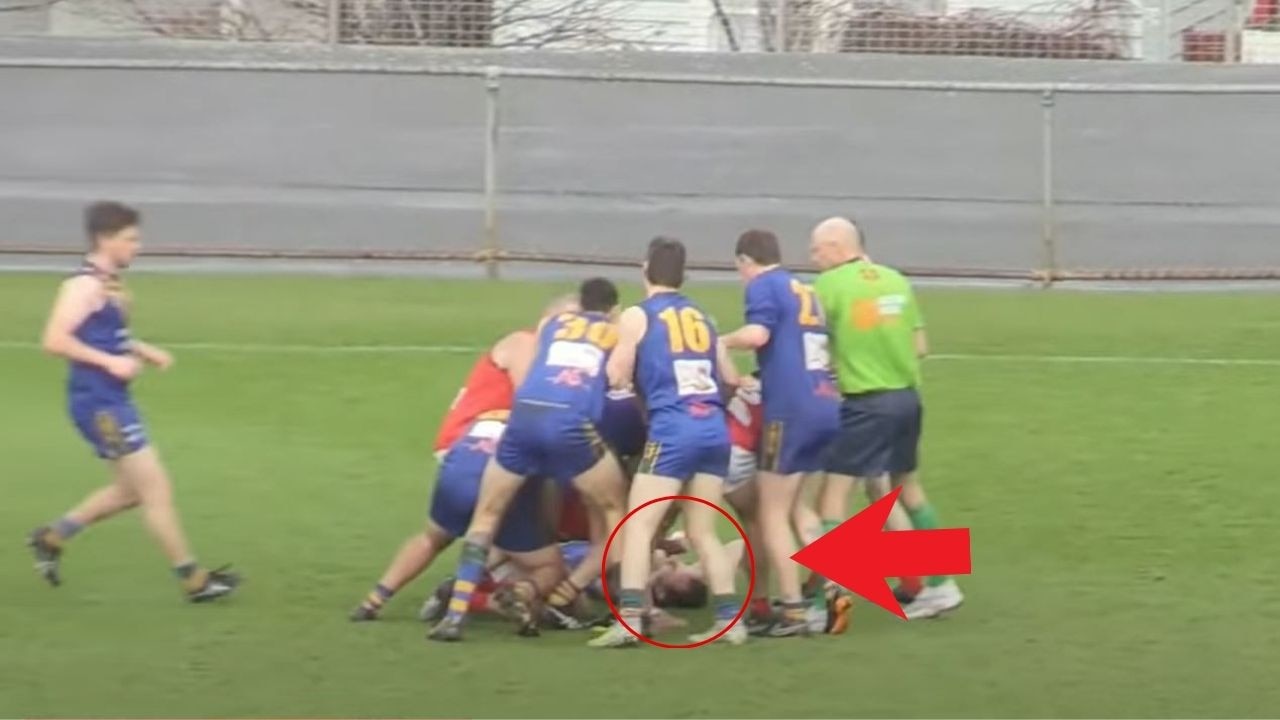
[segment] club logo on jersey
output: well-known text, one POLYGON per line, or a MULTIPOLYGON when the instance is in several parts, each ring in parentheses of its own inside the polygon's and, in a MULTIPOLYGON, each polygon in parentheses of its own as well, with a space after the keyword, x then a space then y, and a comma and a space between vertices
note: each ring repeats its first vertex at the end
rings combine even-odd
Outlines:
POLYGON ((689 403, 688 410, 690 416, 696 418, 703 418, 708 417, 714 414, 716 407, 707 403, 697 402, 689 403))
POLYGON ((556 385, 578 388, 583 387, 586 383, 583 370, 569 368, 565 368, 560 370, 557 374, 551 377, 551 382, 556 385))

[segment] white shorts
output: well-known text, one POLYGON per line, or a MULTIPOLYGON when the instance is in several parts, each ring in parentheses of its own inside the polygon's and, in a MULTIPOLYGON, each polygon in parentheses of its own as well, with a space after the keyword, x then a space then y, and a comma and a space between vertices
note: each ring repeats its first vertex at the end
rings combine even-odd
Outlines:
POLYGON ((730 493, 742 488, 755 479, 757 471, 757 462, 756 453, 744 449, 734 445, 731 449, 730 462, 724 488, 724 493, 730 493))

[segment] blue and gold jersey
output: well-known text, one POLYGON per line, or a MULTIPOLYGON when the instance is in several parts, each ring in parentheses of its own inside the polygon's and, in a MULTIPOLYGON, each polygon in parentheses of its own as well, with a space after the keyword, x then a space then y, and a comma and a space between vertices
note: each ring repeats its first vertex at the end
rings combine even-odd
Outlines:
POLYGON ((571 410, 596 423, 602 416, 608 382, 605 370, 606 361, 617 342, 617 327, 604 313, 586 312, 566 312, 547 320, 539 334, 537 355, 525 380, 516 391, 515 402, 571 410))
MULTIPOLYGON (((75 275, 89 275, 99 280, 106 290, 107 300, 102 307, 86 317, 74 332, 75 337, 81 342, 97 350, 114 355, 128 355, 132 341, 127 322, 126 292, 118 276, 103 271, 87 261, 75 275)), ((69 370, 68 393, 73 401, 107 404, 125 401, 128 397, 128 382, 118 379, 98 366, 71 361, 69 370)))
POLYGON ((650 438, 695 445, 729 444, 718 377, 717 352, 717 334, 702 310, 680 293, 666 292, 654 295, 638 305, 646 313, 647 329, 637 348, 635 384, 649 412, 650 438))
POLYGON ((478 417, 461 437, 453 444, 441 460, 441 472, 454 476, 474 476, 477 485, 489 460, 494 454, 507 424, 510 412, 503 410, 485 413, 478 417))
POLYGON ((745 296, 745 322, 769 329, 770 341, 756 352, 763 393, 763 410, 765 419, 812 417, 816 414, 835 418, 839 399, 830 368, 827 330, 820 304, 812 288, 784 269, 776 268, 762 273, 747 284, 745 296))

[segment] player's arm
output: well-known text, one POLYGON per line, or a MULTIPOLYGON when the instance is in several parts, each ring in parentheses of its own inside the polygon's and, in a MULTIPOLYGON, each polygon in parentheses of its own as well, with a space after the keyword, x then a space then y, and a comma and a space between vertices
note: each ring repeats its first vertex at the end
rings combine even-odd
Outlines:
POLYGON ((161 348, 139 340, 133 340, 130 345, 130 349, 134 356, 159 369, 166 370, 173 366, 174 359, 172 354, 161 348))
POLYGON ((94 348, 80 341, 75 335, 75 331, 102 302, 101 286, 98 280, 89 276, 78 276, 64 281, 52 308, 42 336, 41 346, 45 352, 75 362, 96 366, 122 379, 129 379, 137 374, 138 364, 133 358, 117 356, 94 348))
POLYGON ((917 356, 922 359, 928 356, 929 346, 923 315, 913 290, 908 292, 907 318, 914 330, 914 340, 917 356))
POLYGON ((723 344, 730 350, 756 350, 769 343, 773 329, 776 325, 780 314, 779 309, 767 287, 758 281, 747 285, 745 304, 745 323, 743 327, 722 337, 723 344))
POLYGON ((513 386, 518 387, 522 384, 530 369, 535 358, 537 350, 537 335, 522 331, 518 331, 507 335, 496 343, 491 352, 491 358, 496 365, 505 371, 512 381, 513 386))
POLYGON ((718 342, 716 350, 717 354, 717 362, 718 370, 720 375, 721 387, 725 389, 734 388, 742 384, 742 376, 731 356, 724 342, 718 342))
POLYGON ((611 353, 606 367, 606 371, 611 387, 622 389, 632 387, 638 346, 647 331, 647 317, 641 307, 633 306, 622 313, 618 322, 618 341, 611 353))

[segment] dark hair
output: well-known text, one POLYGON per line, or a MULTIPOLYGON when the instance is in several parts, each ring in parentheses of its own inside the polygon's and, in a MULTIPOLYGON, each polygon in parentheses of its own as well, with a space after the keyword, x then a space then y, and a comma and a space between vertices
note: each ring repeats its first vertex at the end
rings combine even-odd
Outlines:
POLYGON ((664 586, 662 594, 654 593, 654 604, 659 607, 668 608, 701 608, 707 606, 708 594, 708 586, 701 578, 691 578, 688 584, 678 590, 664 586))
POLYGON ((579 287, 579 302, 583 311, 594 312, 608 312, 617 306, 619 297, 617 288, 612 281, 601 277, 595 277, 584 281, 579 287))
POLYGON ((660 235, 650 242, 646 257, 647 267, 645 275, 647 280, 654 285, 676 289, 682 288, 685 276, 686 249, 681 241, 660 235))
POLYGON ((100 201, 92 204, 87 207, 84 214, 85 228, 87 236, 91 243, 95 244, 102 235, 113 235, 127 228, 137 226, 140 222, 140 213, 135 209, 117 202, 107 201, 100 201))
POLYGON ((781 263, 781 254, 778 239, 775 234, 767 230, 751 229, 739 236, 734 255, 747 257, 759 265, 776 265, 781 263))

